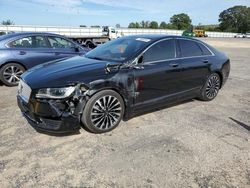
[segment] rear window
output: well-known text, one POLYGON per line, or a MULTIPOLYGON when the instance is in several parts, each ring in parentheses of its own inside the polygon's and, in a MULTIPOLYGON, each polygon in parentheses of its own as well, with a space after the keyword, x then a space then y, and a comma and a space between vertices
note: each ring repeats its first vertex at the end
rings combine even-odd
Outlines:
POLYGON ((6 45, 10 48, 48 48, 47 42, 46 41, 44 37, 42 36, 27 36, 29 37, 24 37, 11 42, 6 45))
POLYGON ((8 45, 8 47, 13 48, 31 48, 32 46, 32 38, 30 37, 26 37, 10 42, 8 45))
POLYGON ((179 43, 181 52, 181 56, 183 57, 187 57, 202 56, 203 54, 202 50, 201 49, 198 44, 198 43, 195 42, 190 40, 185 40, 179 39, 179 43))

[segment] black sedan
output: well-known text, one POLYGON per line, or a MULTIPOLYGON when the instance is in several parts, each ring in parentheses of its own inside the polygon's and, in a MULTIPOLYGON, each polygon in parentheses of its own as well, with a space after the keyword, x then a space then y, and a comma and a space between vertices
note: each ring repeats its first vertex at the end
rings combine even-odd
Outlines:
POLYGON ((0 79, 5 85, 12 86, 18 85, 19 79, 22 73, 27 70, 37 65, 53 60, 72 57, 78 55, 82 55, 89 51, 89 48, 84 48, 72 41, 60 35, 48 33, 28 32, 21 33, 12 33, 0 36, 0 79))
POLYGON ((183 100, 194 98, 198 98, 205 101, 209 101, 215 98, 221 88, 228 78, 230 69, 230 62, 227 56, 210 46, 198 40, 183 37, 159 35, 142 35, 124 37, 104 44, 89 52, 84 56, 75 57, 62 61, 56 61, 41 65, 29 70, 23 75, 20 83, 17 97, 19 106, 24 116, 33 127, 40 131, 57 132, 66 132, 76 130, 83 126, 92 133, 101 133, 109 131, 117 127, 121 120, 127 120, 137 114, 150 109, 183 100))

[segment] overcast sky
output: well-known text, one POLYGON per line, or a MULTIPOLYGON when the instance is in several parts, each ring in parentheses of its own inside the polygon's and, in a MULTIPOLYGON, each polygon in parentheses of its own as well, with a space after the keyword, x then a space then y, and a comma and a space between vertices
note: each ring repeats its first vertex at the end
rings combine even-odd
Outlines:
POLYGON ((89 26, 94 25, 105 25, 114 26, 119 23, 122 27, 127 27, 130 22, 146 20, 155 21, 159 22, 164 21, 169 22, 170 17, 175 14, 182 13, 182 12, 187 13, 191 18, 194 25, 199 23, 206 24, 218 24, 218 16, 220 12, 232 6, 241 5, 250 6, 250 0, 134 0, 130 1, 126 0, 0 0, 0 21, 8 19, 12 20, 17 25, 43 25, 66 26, 74 26, 85 25, 89 26))

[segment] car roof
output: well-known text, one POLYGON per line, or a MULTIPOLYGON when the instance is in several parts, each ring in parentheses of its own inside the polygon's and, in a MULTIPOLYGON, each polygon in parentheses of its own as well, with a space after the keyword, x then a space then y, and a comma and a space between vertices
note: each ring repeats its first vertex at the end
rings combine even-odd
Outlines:
POLYGON ((152 41, 157 41, 162 39, 173 38, 183 39, 187 39, 195 41, 199 41, 201 40, 196 40, 198 39, 182 36, 173 35, 161 34, 140 34, 138 35, 132 35, 126 36, 126 38, 137 39, 135 38, 150 39, 152 41))
POLYGON ((5 35, 0 36, 0 40, 4 40, 17 37, 21 36, 36 35, 45 35, 56 36, 60 36, 64 37, 64 36, 56 34, 44 32, 18 32, 14 33, 10 33, 5 35))
POLYGON ((158 34, 141 34, 137 35, 130 35, 125 37, 128 38, 132 38, 130 39, 140 38, 153 40, 157 40, 165 38, 169 38, 171 37, 170 35, 158 34))
MULTIPOLYGON (((162 40, 160 39, 169 38, 188 38, 186 37, 178 36, 174 35, 158 34, 140 34, 138 35, 134 35, 124 36, 127 38, 142 38, 149 39, 153 41, 162 40)), ((14 32, 16 33, 11 33, 4 35, 0 36, 0 40, 2 40, 17 37, 21 36, 34 35, 43 35, 60 36, 64 37, 63 35, 55 34, 56 33, 40 32, 14 32)), ((192 38, 191 38, 193 40, 197 40, 192 38)))

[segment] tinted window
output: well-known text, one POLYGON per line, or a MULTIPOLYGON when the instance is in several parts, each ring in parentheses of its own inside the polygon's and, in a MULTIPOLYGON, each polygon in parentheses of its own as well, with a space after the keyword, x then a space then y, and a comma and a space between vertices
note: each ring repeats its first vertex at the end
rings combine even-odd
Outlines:
POLYGON ((11 42, 7 45, 11 48, 31 48, 32 46, 32 37, 25 37, 11 42))
POLYGON ((48 39, 50 43, 50 45, 54 48, 71 48, 76 46, 72 43, 71 42, 59 37, 48 37, 48 39))
POLYGON ((186 57, 201 56, 203 55, 201 50, 199 46, 196 42, 189 40, 179 40, 179 41, 181 52, 182 57, 186 57))
POLYGON ((202 49, 203 55, 213 55, 211 53, 203 44, 199 44, 200 48, 202 49))
POLYGON ((13 48, 44 48, 48 47, 47 44, 47 43, 44 37, 40 36, 29 36, 31 37, 26 37, 13 41, 8 44, 8 47, 13 48))
POLYGON ((145 52, 144 57, 144 62, 158 61, 162 60, 171 59, 175 58, 175 49, 174 40, 170 39, 172 40, 165 40, 157 43, 151 47, 145 52))
POLYGON ((41 36, 36 36, 31 38, 33 39, 32 43, 33 41, 33 46, 37 48, 44 48, 48 47, 47 43, 45 38, 41 36))

